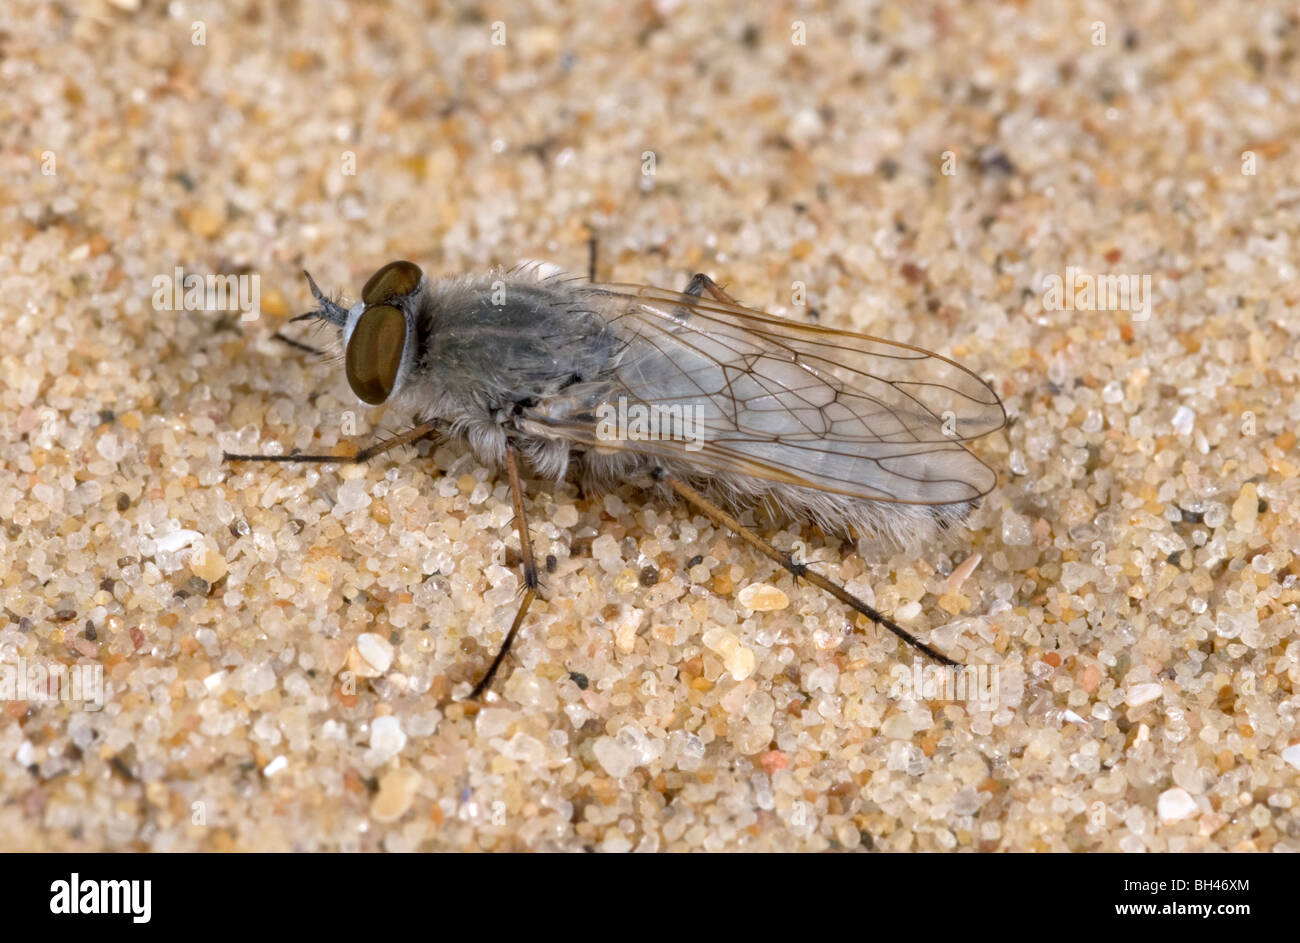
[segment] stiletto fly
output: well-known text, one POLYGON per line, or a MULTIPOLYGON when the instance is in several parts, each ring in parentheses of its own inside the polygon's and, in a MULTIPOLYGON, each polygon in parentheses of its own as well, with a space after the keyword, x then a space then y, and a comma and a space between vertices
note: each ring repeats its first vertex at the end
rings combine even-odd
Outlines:
POLYGON ((429 279, 412 261, 394 261, 377 270, 350 308, 333 301, 306 275, 318 308, 293 319, 319 321, 340 331, 346 380, 359 401, 389 407, 414 420, 408 431, 345 458, 331 455, 223 455, 224 461, 365 462, 397 446, 436 436, 462 440, 485 466, 504 470, 510 483, 525 586, 518 610, 494 659, 469 696, 476 698, 489 688, 541 586, 525 513, 523 470, 557 481, 572 473, 594 491, 630 481, 676 497, 790 571, 944 665, 957 664, 839 585, 765 541, 738 516, 760 505, 836 534, 883 537, 908 545, 963 519, 996 482, 996 474, 967 450, 965 443, 1003 427, 1006 414, 992 387, 959 363, 919 347, 783 319, 741 306, 706 275, 696 274, 682 291, 564 278, 534 264, 480 275, 429 279))

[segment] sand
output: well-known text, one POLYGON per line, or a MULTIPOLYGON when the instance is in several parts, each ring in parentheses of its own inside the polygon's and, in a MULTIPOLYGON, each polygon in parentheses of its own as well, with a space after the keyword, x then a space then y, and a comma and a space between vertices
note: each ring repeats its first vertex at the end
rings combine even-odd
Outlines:
POLYGON ((553 4, 90 2, 73 6, 11 0, 0 28, 0 520, 0 666, 85 672, 81 689, 13 688, 0 704, 0 830, 6 850, 1300 850, 1297 603, 1300 166, 1300 27, 1292 4, 872 4, 553 4), (273 341, 279 329, 308 344, 316 335, 287 319, 312 306, 301 269, 349 299, 383 262, 404 257, 439 275, 539 258, 583 273, 593 230, 603 279, 678 287, 703 270, 751 306, 935 349, 990 378, 1015 422, 973 446, 1001 479, 963 530, 915 549, 839 541, 806 526, 764 526, 764 534, 985 675, 965 693, 931 687, 917 654, 687 510, 626 487, 606 497, 530 477, 528 509, 538 550, 557 564, 488 701, 457 702, 486 665, 511 619, 520 584, 507 480, 455 444, 404 450, 366 466, 222 465, 222 449, 347 452, 406 421, 357 404, 338 365, 273 341), (177 271, 257 287, 257 312, 171 292, 177 271))

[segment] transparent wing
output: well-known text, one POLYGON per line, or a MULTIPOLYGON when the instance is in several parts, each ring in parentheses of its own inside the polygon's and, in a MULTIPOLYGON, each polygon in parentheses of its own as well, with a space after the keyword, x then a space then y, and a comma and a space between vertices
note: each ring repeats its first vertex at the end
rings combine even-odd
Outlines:
POLYGON ((995 487, 996 475, 960 444, 1004 426, 1006 416, 999 398, 983 380, 956 362, 922 349, 861 334, 787 321, 739 306, 642 285, 594 285, 587 290, 589 306, 604 317, 623 345, 611 383, 599 384, 595 402, 578 388, 538 407, 532 418, 552 432, 599 449, 622 449, 686 460, 704 467, 878 501, 942 505, 975 499, 995 487), (625 417, 655 411, 663 424, 684 417, 674 436, 622 435, 614 438, 598 433, 597 415, 625 417))

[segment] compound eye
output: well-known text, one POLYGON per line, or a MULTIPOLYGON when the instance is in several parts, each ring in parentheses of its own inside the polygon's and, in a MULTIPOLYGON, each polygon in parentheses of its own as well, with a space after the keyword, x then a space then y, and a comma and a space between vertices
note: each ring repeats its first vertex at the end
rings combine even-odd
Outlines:
POLYGON ((405 317, 401 311, 391 305, 377 305, 368 308, 360 315, 348 339, 345 356, 345 370, 348 383, 357 397, 368 405, 382 404, 392 392, 402 359, 407 333, 405 317))
POLYGON ((364 286, 361 299, 368 305, 384 304, 394 298, 407 295, 415 291, 422 277, 422 270, 410 261, 394 261, 384 266, 374 273, 364 286))

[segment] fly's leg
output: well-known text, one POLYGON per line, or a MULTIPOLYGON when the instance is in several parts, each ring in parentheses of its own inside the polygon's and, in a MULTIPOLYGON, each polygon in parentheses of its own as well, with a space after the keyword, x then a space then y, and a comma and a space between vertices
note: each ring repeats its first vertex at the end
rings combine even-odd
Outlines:
MULTIPOLYGON (((706 293, 714 300, 724 304, 733 305, 737 304, 716 282, 707 275, 702 273, 695 273, 682 293, 684 297, 699 298, 706 293)), ((687 321, 693 316, 690 308, 684 305, 675 306, 678 319, 683 322, 687 321)))
POLYGON ((519 532, 522 567, 525 590, 520 606, 499 650, 489 668, 469 696, 469 700, 477 700, 490 686, 502 662, 509 651, 529 608, 539 589, 540 582, 524 507, 524 497, 518 467, 517 454, 509 448, 506 454, 506 465, 511 489, 516 528, 519 532))
MULTIPOLYGON (((655 478, 665 483, 678 495, 710 519, 714 524, 731 530, 756 549, 782 566, 798 579, 805 579, 897 636, 941 664, 960 668, 960 663, 946 656, 914 636, 831 580, 809 569, 807 564, 797 562, 789 555, 778 550, 725 511, 709 501, 696 490, 678 478, 659 470, 655 478)), ((708 276, 695 276, 707 280, 708 276)))
POLYGON ((712 279, 708 275, 696 272, 682 293, 696 297, 700 297, 705 291, 715 300, 725 304, 739 304, 732 298, 712 279))
MULTIPOLYGON (((470 700, 476 700, 488 689, 509 650, 538 591, 540 582, 523 503, 523 494, 516 453, 508 449, 506 462, 512 493, 516 524, 520 537, 522 564, 525 592, 519 608, 501 647, 488 670, 470 694, 470 700)), ((223 461, 309 462, 350 464, 363 463, 395 447, 410 444, 440 431, 440 423, 428 421, 407 432, 364 449, 351 458, 332 455, 306 455, 298 454, 280 455, 223 453, 223 461)))
POLYGON ((352 457, 343 457, 334 455, 290 454, 283 455, 222 453, 222 462, 245 461, 329 463, 350 464, 365 463, 377 456, 394 448, 416 442, 439 431, 439 424, 435 422, 428 422, 419 425, 405 433, 377 443, 362 450, 352 457))

